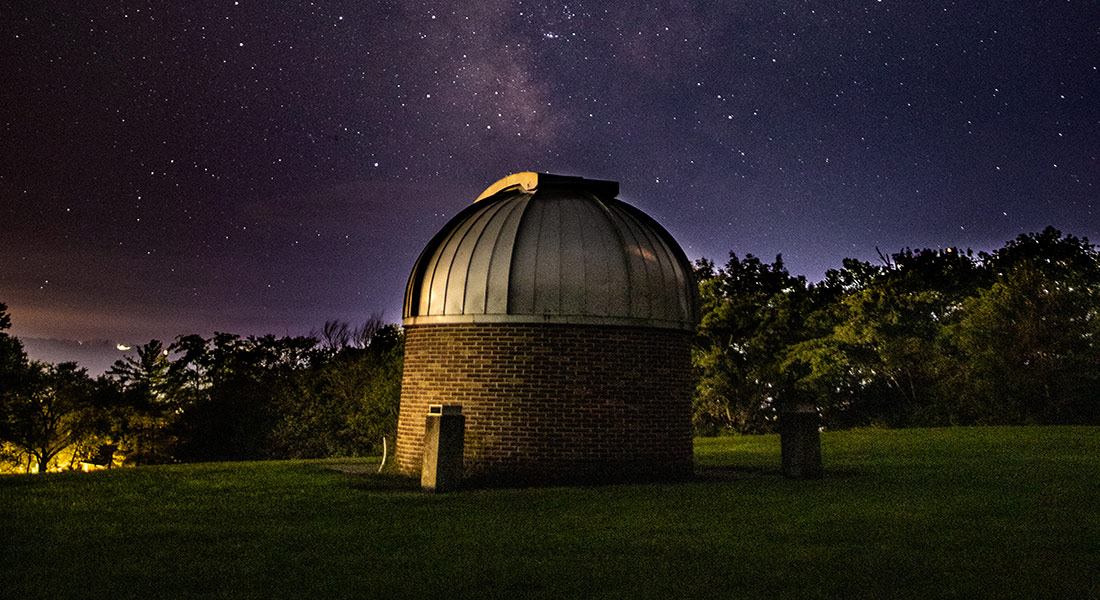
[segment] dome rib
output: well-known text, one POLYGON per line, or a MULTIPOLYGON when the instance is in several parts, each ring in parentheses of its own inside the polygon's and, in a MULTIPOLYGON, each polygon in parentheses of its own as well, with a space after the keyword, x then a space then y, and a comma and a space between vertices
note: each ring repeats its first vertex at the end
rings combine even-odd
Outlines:
POLYGON ((516 237, 531 198, 531 194, 521 194, 507 204, 510 210, 494 245, 489 265, 490 269, 487 280, 486 301, 485 314, 507 314, 509 305, 509 291, 511 283, 511 262, 516 237))
POLYGON ((477 312, 487 312, 488 295, 491 261, 494 255, 507 216, 514 208, 514 204, 504 203, 495 203, 483 212, 485 223, 471 252, 465 280, 466 298, 462 309, 477 312))
POLYGON ((484 231, 484 227, 478 227, 480 221, 484 218, 486 211, 480 211, 468 224, 448 247, 453 249, 450 260, 450 264, 443 277, 445 289, 443 296, 443 314, 463 314, 465 307, 467 276, 469 272, 470 260, 474 244, 470 244, 470 237, 479 238, 484 231))
POLYGON ((560 238, 559 245, 561 249, 560 258, 562 265, 568 267, 560 269, 559 277, 560 283, 560 313, 565 314, 584 314, 586 310, 586 302, 588 295, 586 253, 583 234, 584 226, 581 220, 581 215, 590 203, 574 198, 562 198, 560 238))
POLYGON ((629 262, 622 250, 624 242, 621 232, 615 223, 616 219, 606 202, 600 201, 592 204, 592 209, 596 214, 598 221, 610 235, 599 236, 591 229, 585 230, 593 235, 598 242, 594 254, 603 266, 602 281, 598 288, 603 292, 604 311, 596 313, 604 315, 629 314, 630 306, 629 299, 631 291, 629 273, 629 262), (626 294, 617 292, 622 289, 626 294))
MULTIPOLYGON (((471 219, 471 226, 458 241, 447 285, 447 301, 444 310, 445 314, 463 314, 469 310, 477 310, 470 307, 471 287, 470 276, 482 278, 488 274, 485 269, 475 268, 473 261, 478 249, 483 247, 482 240, 497 214, 505 205, 501 203, 494 203, 481 211, 471 219)), ((484 304, 480 311, 484 312, 484 304)))
POLYGON ((675 288, 669 285, 675 283, 674 275, 671 282, 663 260, 668 256, 668 250, 660 245, 653 235, 652 229, 644 226, 630 210, 624 210, 625 220, 631 223, 636 236, 639 234, 645 238, 646 248, 639 247, 646 270, 646 288, 652 292, 647 295, 650 313, 670 316, 673 312, 668 305, 671 296, 677 295, 675 288), (652 273, 656 269, 656 276, 652 273), (661 293, 654 294, 654 290, 661 293))
POLYGON ((436 261, 432 279, 429 297, 429 311, 438 311, 447 315, 448 295, 454 292, 449 287, 451 276, 454 271, 455 259, 462 241, 476 222, 476 218, 464 221, 454 230, 454 234, 440 249, 440 260, 436 261))
POLYGON ((510 254, 500 256, 501 261, 508 261, 508 271, 509 275, 507 289, 506 314, 532 314, 534 310, 535 281, 533 275, 536 271, 538 246, 537 241, 541 234, 542 202, 536 202, 533 207, 529 201, 518 222, 510 254), (534 237, 534 243, 527 241, 534 237))
MULTIPOLYGON (((445 227, 435 235, 418 257, 406 288, 406 295, 403 313, 403 317, 407 318, 413 314, 429 314, 430 278, 425 278, 425 273, 429 271, 434 274, 437 263, 437 255, 445 242, 453 237, 454 227, 445 227), (428 289, 424 290, 427 283, 428 289)), ((452 219, 451 223, 456 223, 485 207, 472 205, 462 210, 452 219)))
POLYGON ((690 329, 695 325, 697 300, 689 262, 673 238, 649 216, 614 197, 619 186, 613 182, 596 182, 570 177, 524 174, 524 185, 504 185, 496 192, 485 196, 459 213, 436 235, 420 255, 409 278, 403 314, 405 325, 484 322, 542 322, 627 325, 690 329))
POLYGON ((618 221, 629 237, 629 243, 623 246, 623 250, 627 255, 630 266, 630 276, 632 292, 630 296, 632 301, 631 310, 632 315, 645 314, 652 314, 652 308, 649 291, 650 281, 648 274, 648 265, 645 260, 644 250, 639 242, 638 235, 629 219, 619 215, 618 221), (634 292, 632 288, 640 288, 639 292, 634 292), (634 285, 635 281, 642 285, 634 285))
POLYGON ((560 314, 561 290, 561 268, 560 199, 551 197, 550 201, 537 203, 543 213, 539 219, 539 233, 535 248, 535 260, 534 289, 531 313, 536 314, 560 314))
MULTIPOLYGON (((690 263, 673 237, 653 218, 633 206, 623 203, 623 210, 632 217, 647 234, 652 236, 654 252, 657 257, 667 262, 668 271, 663 272, 662 280, 666 288, 666 293, 663 297, 668 300, 668 314, 676 314, 686 311, 694 311, 695 293, 683 294, 686 285, 694 286, 694 276, 687 274, 692 272, 690 263), (671 304, 671 298, 677 298, 676 307, 671 304), (682 260, 669 260, 676 257, 682 260)), ((662 264, 662 270, 666 265, 662 264)))

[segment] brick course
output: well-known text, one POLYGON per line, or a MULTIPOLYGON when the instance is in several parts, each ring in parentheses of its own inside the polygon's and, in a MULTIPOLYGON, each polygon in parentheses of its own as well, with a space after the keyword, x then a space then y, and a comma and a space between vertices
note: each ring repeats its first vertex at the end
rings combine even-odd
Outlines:
POLYGON ((537 324, 472 324, 407 326, 396 458, 399 470, 407 475, 419 477, 425 418, 429 404, 459 404, 466 416, 465 468, 469 479, 513 483, 672 478, 692 473, 690 334, 682 330, 595 325, 537 324))

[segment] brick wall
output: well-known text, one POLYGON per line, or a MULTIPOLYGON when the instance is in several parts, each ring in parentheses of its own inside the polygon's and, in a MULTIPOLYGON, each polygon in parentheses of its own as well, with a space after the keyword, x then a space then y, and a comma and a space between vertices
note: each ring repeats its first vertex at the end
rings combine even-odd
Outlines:
POLYGON ((465 465, 467 477, 508 483, 666 478, 689 475, 692 469, 691 396, 689 333, 675 330, 610 326, 543 324, 475 324, 408 326, 396 455, 397 466, 405 474, 419 476, 424 420, 429 404, 460 404, 466 417, 465 465))

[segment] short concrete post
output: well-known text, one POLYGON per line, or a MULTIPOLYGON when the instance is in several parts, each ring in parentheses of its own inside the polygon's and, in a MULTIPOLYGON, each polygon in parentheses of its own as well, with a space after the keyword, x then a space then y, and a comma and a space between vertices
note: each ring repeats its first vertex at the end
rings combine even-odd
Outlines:
POLYGON ((462 478, 465 417, 460 406, 430 405, 426 418, 423 450, 421 484, 424 491, 447 492, 458 488, 462 478))
POLYGON ((780 407, 780 425, 782 465, 783 475, 792 478, 811 478, 820 477, 823 472, 821 453, 819 427, 819 418, 816 407, 810 404, 796 403, 780 407))

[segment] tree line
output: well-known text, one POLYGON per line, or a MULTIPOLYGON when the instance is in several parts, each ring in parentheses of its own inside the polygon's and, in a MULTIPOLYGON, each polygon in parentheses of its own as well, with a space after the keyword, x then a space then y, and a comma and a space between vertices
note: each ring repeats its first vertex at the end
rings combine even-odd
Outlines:
POLYGON ((384 325, 377 316, 356 328, 331 320, 315 335, 296 337, 246 337, 219 332, 211 337, 183 335, 167 346, 157 339, 136 348, 136 356, 120 359, 103 375, 94 379, 74 363, 46 364, 28 359, 18 339, 2 332, 11 325, 5 306, 0 303, 0 443, 0 463, 9 471, 77 468, 81 463, 102 465, 350 456, 373 454, 395 436, 403 352, 403 333, 394 325, 384 325))
POLYGON ((750 255, 740 258, 733 254, 722 268, 704 259, 696 264, 703 307, 693 358, 697 374, 694 413, 696 431, 772 431, 783 404, 811 404, 817 407, 827 428, 871 425, 894 427, 1001 424, 1100 424, 1100 257, 1094 244, 1050 227, 1039 233, 1023 234, 991 253, 962 252, 958 248, 907 250, 881 258, 880 265, 848 258, 816 284, 788 273, 780 255, 770 264, 750 255))
MULTIPOLYGON (((803 403, 818 407, 825 427, 1100 423, 1100 253, 1088 240, 1049 229, 1019 236, 991 253, 941 249, 904 250, 871 263, 848 258, 816 284, 789 273, 779 255, 772 263, 732 254, 722 267, 704 258, 695 264, 703 311, 693 344, 695 387, 693 417, 697 434, 773 432, 782 406, 803 403)), ((396 434, 403 354, 403 331, 374 317, 358 327, 332 320, 308 337, 179 336, 167 346, 154 339, 95 379, 74 363, 46 364, 28 359, 18 339, 5 333, 12 323, 5 305, 0 304, 0 467, 27 470, 97 464, 333 457, 371 454, 396 434)))

